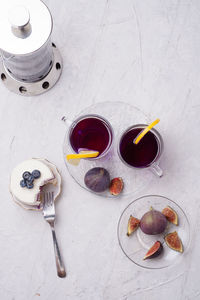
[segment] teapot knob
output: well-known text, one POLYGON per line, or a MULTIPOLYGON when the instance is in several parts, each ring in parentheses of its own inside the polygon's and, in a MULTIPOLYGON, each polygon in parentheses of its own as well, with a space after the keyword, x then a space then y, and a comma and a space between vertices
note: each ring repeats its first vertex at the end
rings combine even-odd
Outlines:
POLYGON ((11 29, 14 35, 19 38, 25 38, 29 36, 31 32, 30 18, 30 14, 26 7, 22 6, 16 6, 10 10, 9 13, 9 21, 11 25, 11 29))

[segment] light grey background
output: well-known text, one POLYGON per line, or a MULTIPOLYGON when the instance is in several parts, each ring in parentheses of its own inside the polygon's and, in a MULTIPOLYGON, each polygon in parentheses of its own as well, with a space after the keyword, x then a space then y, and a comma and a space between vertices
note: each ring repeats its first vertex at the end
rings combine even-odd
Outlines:
POLYGON ((0 84, 0 121, 1 173, 0 180, 1 202, 0 229, 0 300, 56 299, 77 300, 121 300, 166 299, 181 300, 200 299, 199 275, 200 263, 199 257, 200 239, 199 231, 200 227, 199 217, 200 195, 199 175, 200 171, 200 143, 199 136, 200 128, 200 0, 86 0, 62 1, 46 0, 54 19, 53 41, 57 44, 63 56, 64 66, 62 77, 56 86, 46 94, 33 98, 24 98, 11 93, 0 84), (133 104, 152 117, 161 119, 159 127, 165 142, 165 151, 161 164, 166 175, 139 194, 123 199, 105 199, 91 194, 79 187, 68 174, 63 161, 62 152, 62 145, 66 128, 61 121, 62 116, 72 116, 87 106, 102 101, 123 101, 133 104), (161 194, 174 200, 186 210, 190 219, 193 238, 190 251, 185 257, 184 264, 164 271, 148 271, 140 268, 130 262, 123 254, 118 245, 116 232, 118 219, 125 206, 135 198, 142 194, 161 194), (8 189, 9 175, 13 167, 21 161, 31 157, 44 157, 55 163, 61 171, 63 179, 63 193, 56 206, 57 216, 56 229, 68 274, 67 279, 60 279, 56 277, 51 234, 48 226, 44 221, 41 213, 25 211, 12 202, 8 189))

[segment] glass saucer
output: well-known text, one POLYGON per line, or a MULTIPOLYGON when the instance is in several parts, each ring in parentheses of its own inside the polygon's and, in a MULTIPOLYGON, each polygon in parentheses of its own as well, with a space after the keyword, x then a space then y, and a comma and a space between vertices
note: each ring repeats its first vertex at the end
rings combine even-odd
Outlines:
POLYGON ((185 255, 188 250, 190 241, 190 227, 189 222, 186 215, 180 206, 173 201, 165 197, 156 195, 148 195, 137 199, 130 203, 121 214, 118 224, 118 236, 119 244, 121 248, 124 253, 132 262, 141 267, 151 269, 160 269, 169 267, 179 262, 183 259, 185 255), (167 227, 164 233, 157 235, 148 235, 143 233, 139 227, 131 236, 127 237, 127 228, 128 222, 130 215, 131 215, 139 219, 149 210, 151 206, 156 210, 161 211, 167 206, 169 206, 177 212, 179 222, 178 226, 168 222, 167 227), (165 235, 176 230, 183 244, 183 248, 184 252, 180 253, 169 248, 166 244, 164 240, 165 235), (147 252, 156 241, 160 241, 163 245, 163 252, 156 258, 149 259, 143 260, 143 258, 147 252))
MULTIPOLYGON (((84 184, 84 176, 89 169, 96 167, 103 167, 109 171, 111 178, 122 177, 124 184, 124 189, 120 196, 134 195, 133 194, 145 188, 156 176, 147 169, 134 169, 126 166, 120 159, 117 152, 118 144, 122 133, 129 127, 134 124, 147 124, 152 120, 137 107, 121 102, 103 102, 91 106, 85 109, 71 120, 65 118, 68 129, 65 136, 63 147, 64 160, 67 168, 70 174, 81 187, 90 191, 84 184), (74 119, 87 114, 95 114, 103 117, 110 123, 113 128, 114 133, 112 149, 107 157, 94 160, 90 159, 82 159, 77 167, 68 163, 66 159, 66 155, 72 152, 68 137, 68 133, 70 126, 74 119)), ((108 191, 101 193, 95 193, 98 195, 106 197, 114 197, 108 191)))

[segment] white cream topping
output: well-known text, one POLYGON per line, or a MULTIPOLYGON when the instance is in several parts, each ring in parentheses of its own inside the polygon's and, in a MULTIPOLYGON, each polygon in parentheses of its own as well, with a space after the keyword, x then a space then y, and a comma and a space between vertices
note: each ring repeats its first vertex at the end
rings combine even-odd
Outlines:
POLYGON ((31 159, 23 162, 16 166, 12 172, 11 176, 10 185, 10 190, 14 197, 15 197, 20 201, 26 204, 31 205, 37 205, 39 202, 39 198, 40 188, 46 184, 49 183, 55 179, 55 177, 51 169, 51 168, 41 161, 40 161, 36 159, 31 159), (33 170, 38 170, 42 173, 41 174, 40 178, 34 180, 34 186, 31 190, 26 187, 22 188, 20 185, 20 181, 23 179, 22 176, 25 171, 27 171, 31 173, 33 170))

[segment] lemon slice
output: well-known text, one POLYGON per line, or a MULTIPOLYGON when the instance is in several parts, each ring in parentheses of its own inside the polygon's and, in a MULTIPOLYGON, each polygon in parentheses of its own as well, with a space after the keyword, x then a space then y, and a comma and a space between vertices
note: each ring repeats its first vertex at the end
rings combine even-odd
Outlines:
POLYGON ((143 130, 137 135, 133 142, 134 144, 138 144, 143 137, 157 124, 160 122, 160 119, 157 119, 154 121, 143 130))
POLYGON ((85 158, 94 158, 98 156, 99 154, 99 152, 97 151, 87 150, 83 150, 85 151, 81 151, 77 154, 69 154, 66 156, 67 160, 70 164, 77 165, 79 164, 80 160, 80 159, 85 158))

